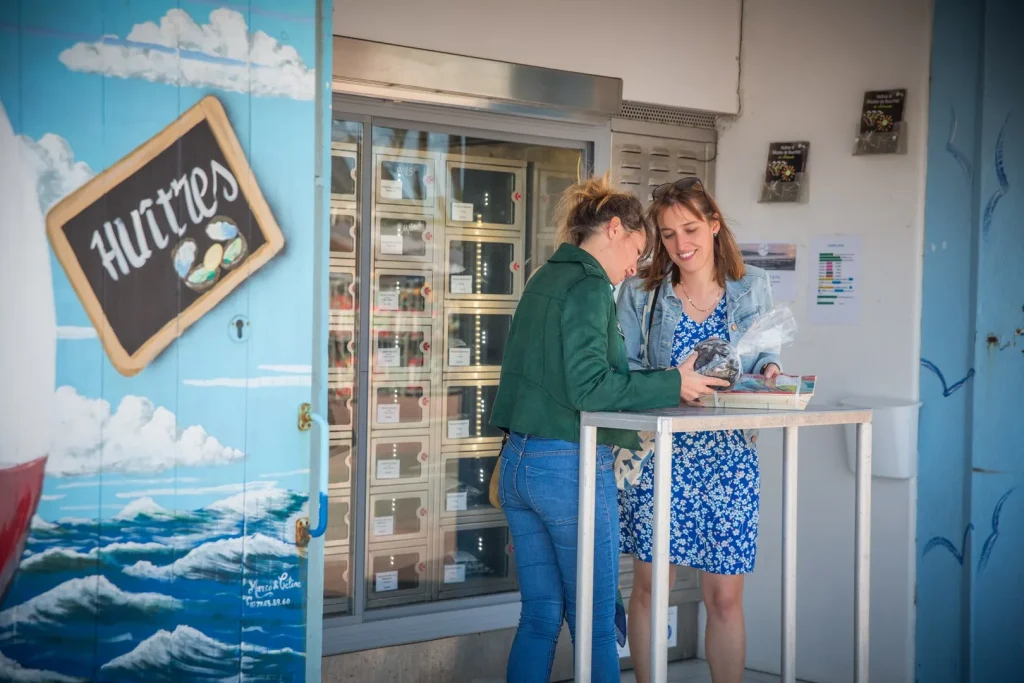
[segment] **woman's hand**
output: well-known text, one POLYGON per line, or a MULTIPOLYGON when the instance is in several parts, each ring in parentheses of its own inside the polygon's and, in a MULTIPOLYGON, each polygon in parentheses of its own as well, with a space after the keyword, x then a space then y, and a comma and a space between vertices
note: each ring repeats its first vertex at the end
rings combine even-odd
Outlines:
POLYGON ((703 396, 712 394, 716 388, 729 386, 729 381, 717 378, 707 377, 696 372, 694 368, 696 354, 691 354, 678 370, 681 376, 680 398, 687 403, 693 403, 703 396))
POLYGON ((764 368, 762 373, 765 379, 773 379, 780 375, 781 371, 778 365, 774 363, 768 363, 764 368))

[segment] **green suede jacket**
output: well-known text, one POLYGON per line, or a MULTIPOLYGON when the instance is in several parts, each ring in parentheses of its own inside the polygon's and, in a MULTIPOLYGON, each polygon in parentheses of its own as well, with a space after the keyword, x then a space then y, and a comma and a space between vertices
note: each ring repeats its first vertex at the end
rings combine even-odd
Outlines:
MULTIPOLYGON (((579 247, 564 243, 543 267, 530 278, 515 314, 502 363, 500 384, 489 424, 508 431, 578 443, 581 411, 634 411, 679 406, 681 375, 663 370, 629 370, 623 336, 618 324, 610 281, 598 260, 579 247)), ((602 429, 597 431, 599 444, 639 448, 637 433, 602 429)))

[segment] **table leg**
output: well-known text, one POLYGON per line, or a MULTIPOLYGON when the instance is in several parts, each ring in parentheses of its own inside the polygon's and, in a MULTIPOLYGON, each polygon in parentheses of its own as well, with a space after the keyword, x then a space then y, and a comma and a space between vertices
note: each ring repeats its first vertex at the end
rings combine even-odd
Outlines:
POLYGON ((783 437, 783 514, 782 537, 783 546, 782 567, 782 612, 781 635, 781 683, 796 683, 796 605, 798 506, 798 427, 785 427, 783 437))
POLYGON ((872 423, 857 424, 856 512, 855 553, 855 584, 854 588, 855 610, 855 648, 854 677, 855 683, 867 683, 869 679, 869 616, 870 594, 870 575, 871 487, 872 423))
POLYGON ((656 437, 654 484, 654 513, 653 526, 651 623, 650 680, 654 683, 663 683, 667 681, 668 639, 668 607, 670 590, 669 581, 669 535, 671 519, 672 441, 671 421, 659 419, 656 437))
POLYGON ((575 682, 588 683, 591 679, 591 668, 594 556, 596 475, 597 455, 597 429, 592 426, 582 426, 580 433, 580 447, 577 558, 575 665, 575 682))

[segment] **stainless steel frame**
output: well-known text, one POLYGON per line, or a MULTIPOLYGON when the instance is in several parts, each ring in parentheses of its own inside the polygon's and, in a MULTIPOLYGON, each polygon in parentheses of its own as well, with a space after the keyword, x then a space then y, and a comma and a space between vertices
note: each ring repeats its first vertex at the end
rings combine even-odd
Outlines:
POLYGON ((466 108, 558 119, 581 119, 605 120, 621 111, 622 80, 417 49, 336 36, 333 45, 333 76, 336 88, 359 96, 434 104, 455 104, 466 108))
POLYGON ((668 409, 643 413, 582 413, 581 417, 575 678, 579 682, 590 682, 591 663, 597 427, 656 432, 653 550, 650 674, 653 683, 664 683, 667 679, 667 633, 672 434, 678 432, 721 431, 751 429, 784 428, 783 550, 781 683, 795 683, 797 496, 797 431, 798 427, 857 424, 855 615, 855 683, 868 683, 868 624, 870 577, 871 410, 810 405, 805 411, 767 411, 689 408, 668 409))

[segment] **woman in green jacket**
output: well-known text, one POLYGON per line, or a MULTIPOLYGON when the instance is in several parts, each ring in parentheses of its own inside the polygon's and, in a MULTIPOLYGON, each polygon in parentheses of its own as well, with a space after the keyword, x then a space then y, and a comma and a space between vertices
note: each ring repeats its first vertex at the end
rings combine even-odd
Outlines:
MULTIPOLYGON (((566 190, 558 210, 561 245, 549 261, 530 278, 512 322, 491 422, 509 435, 500 455, 499 498, 512 534, 522 601, 520 622, 508 662, 507 680, 513 683, 542 683, 548 681, 563 616, 575 638, 575 611, 580 411, 648 410, 679 405, 681 397, 691 400, 726 382, 695 374, 690 363, 678 369, 630 371, 612 293, 613 286, 635 273, 638 262, 655 240, 643 214, 643 206, 633 195, 615 190, 605 179, 591 179, 566 190)), ((612 446, 639 447, 636 433, 599 429, 594 562, 592 680, 619 681, 615 626, 619 547, 617 491, 612 470, 612 446)))

